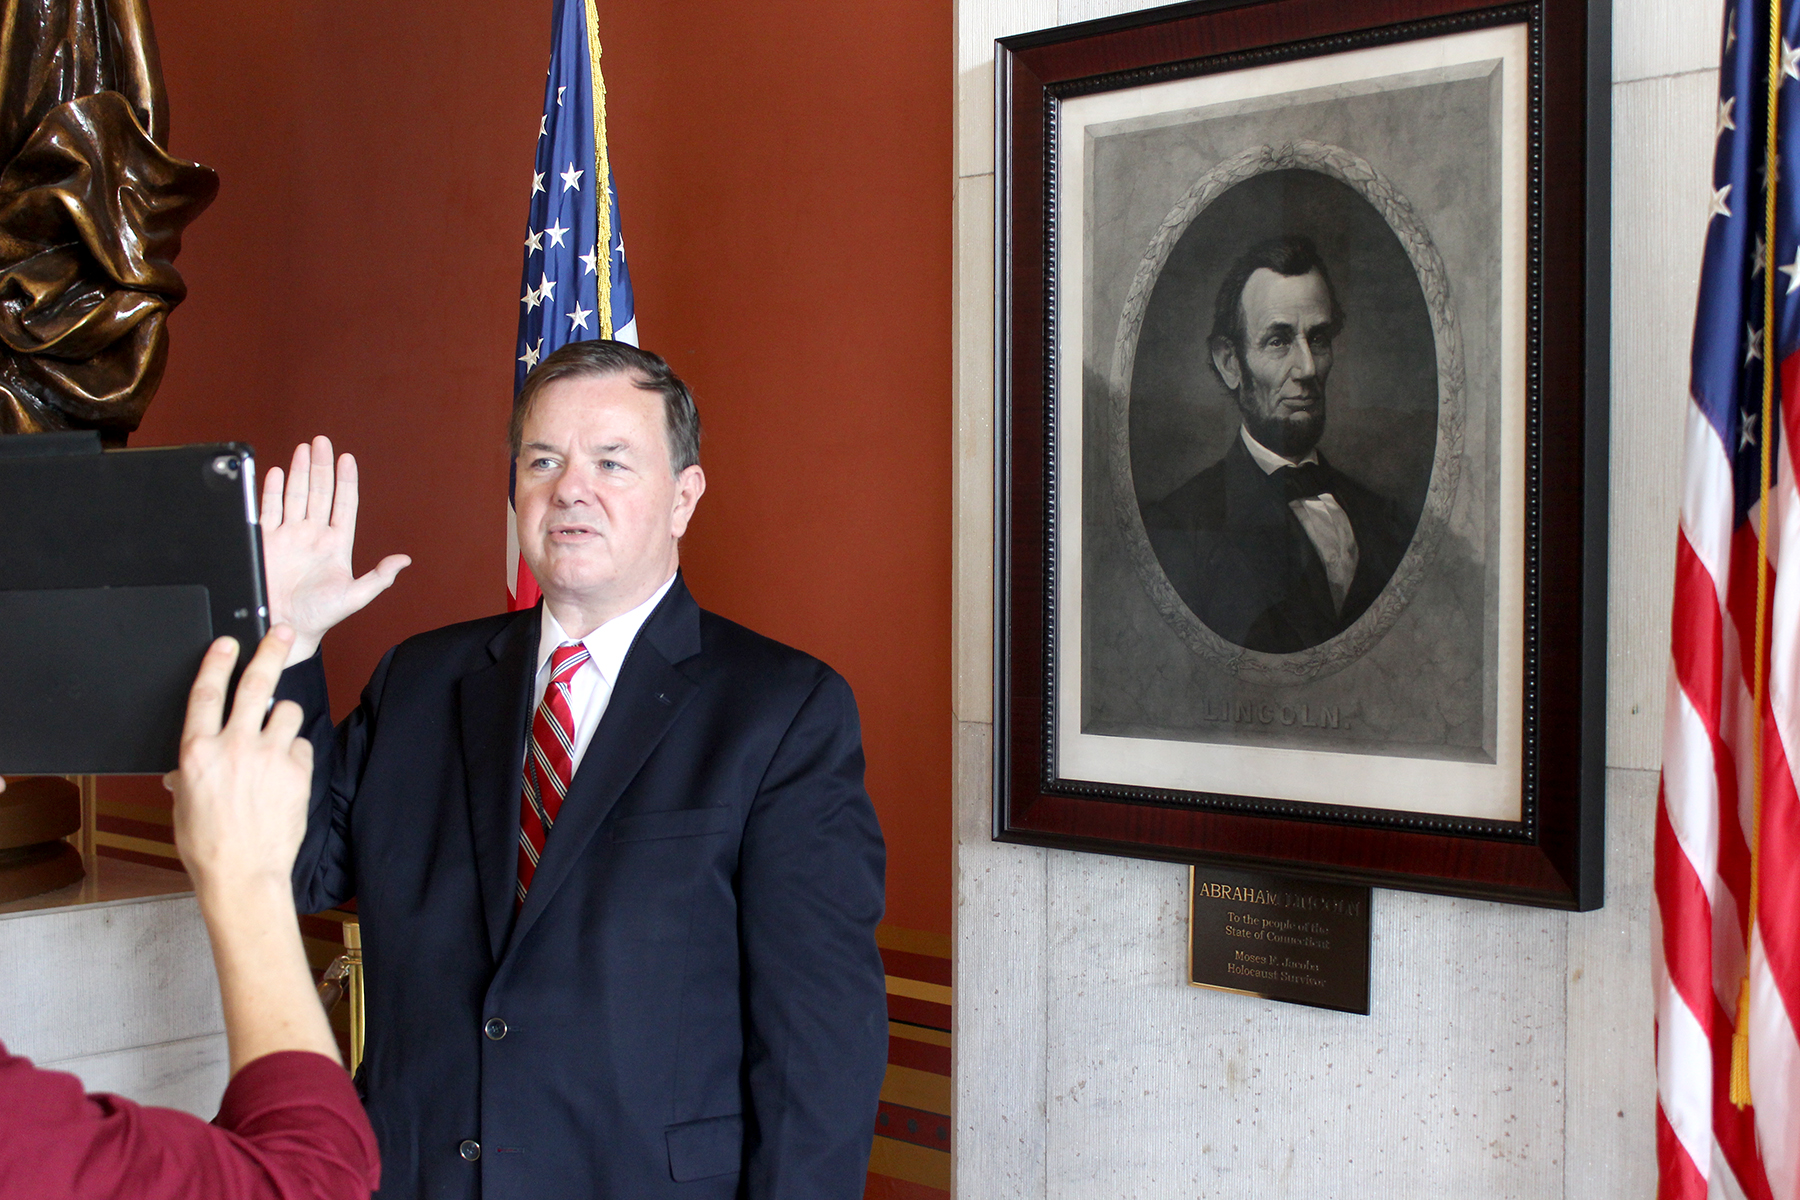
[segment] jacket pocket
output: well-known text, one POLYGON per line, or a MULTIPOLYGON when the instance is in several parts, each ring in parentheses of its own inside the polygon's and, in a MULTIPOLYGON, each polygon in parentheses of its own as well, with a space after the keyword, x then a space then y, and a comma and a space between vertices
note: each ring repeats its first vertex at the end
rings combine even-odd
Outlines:
POLYGON ((622 817, 613 823, 610 838, 616 842, 690 837, 723 832, 730 828, 734 811, 729 806, 652 812, 622 817))
POLYGON ((671 1177, 675 1182, 685 1182, 737 1172, 741 1166, 743 1139, 743 1119, 740 1113, 668 1127, 665 1132, 671 1177))

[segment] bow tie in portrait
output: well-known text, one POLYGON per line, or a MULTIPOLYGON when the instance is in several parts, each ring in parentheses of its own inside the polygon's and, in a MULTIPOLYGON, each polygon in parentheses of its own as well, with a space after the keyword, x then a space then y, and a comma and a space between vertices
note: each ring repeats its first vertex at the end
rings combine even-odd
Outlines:
POLYGON ((1315 497, 1332 489, 1321 465, 1314 462, 1295 466, 1285 466, 1277 469, 1271 476, 1274 483, 1283 490, 1288 501, 1315 497))

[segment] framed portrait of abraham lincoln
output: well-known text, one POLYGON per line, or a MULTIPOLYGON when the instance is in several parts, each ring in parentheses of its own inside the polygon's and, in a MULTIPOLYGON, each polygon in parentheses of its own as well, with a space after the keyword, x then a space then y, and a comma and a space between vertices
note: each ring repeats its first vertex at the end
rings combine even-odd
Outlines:
POLYGON ((1213 0, 1001 40, 997 53, 997 838, 1192 862, 1248 862, 1300 875, 1573 908, 1599 905, 1603 814, 1607 401, 1607 5, 1564 0, 1481 6, 1455 1, 1213 0))

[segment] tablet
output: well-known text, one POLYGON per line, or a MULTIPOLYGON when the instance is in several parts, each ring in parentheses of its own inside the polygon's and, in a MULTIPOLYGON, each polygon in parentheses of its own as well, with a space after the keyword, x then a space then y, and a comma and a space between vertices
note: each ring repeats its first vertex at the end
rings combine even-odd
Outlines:
POLYGON ((268 626, 251 448, 239 443, 103 451, 93 434, 32 434, 0 437, 0 774, 160 773, 175 767, 186 697, 204 651, 215 636, 234 635, 249 653, 268 626))

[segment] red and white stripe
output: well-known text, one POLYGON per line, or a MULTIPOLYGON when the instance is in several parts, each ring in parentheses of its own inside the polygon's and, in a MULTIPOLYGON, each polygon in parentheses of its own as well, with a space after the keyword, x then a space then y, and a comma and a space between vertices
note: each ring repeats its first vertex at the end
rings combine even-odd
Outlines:
POLYGON ((571 696, 571 678, 591 657, 582 642, 567 642, 554 649, 551 659, 551 676, 536 710, 521 776, 520 829, 517 863, 516 900, 522 907, 543 851, 573 777, 575 766, 575 736, 571 696))
MULTIPOLYGON (((1800 746, 1800 572, 1780 573, 1781 561, 1800 563, 1800 495, 1789 449, 1800 436, 1800 404, 1786 412, 1769 505, 1769 650, 1763 719, 1763 778, 1758 915, 1747 949, 1754 828, 1754 671, 1759 510, 1734 530, 1731 463, 1716 431, 1697 406, 1689 411, 1681 523, 1677 545, 1672 647, 1661 785, 1655 835, 1658 930, 1654 954, 1657 1036, 1659 1197, 1669 1200, 1742 1197, 1746 1200, 1800 1200, 1800 906, 1800 799, 1785 747, 1800 746), (1750 982, 1750 1059, 1753 1106, 1738 1110, 1728 1095, 1740 983, 1748 967, 1750 982)), ((1782 365, 1784 394, 1800 397, 1799 355, 1782 365)))

